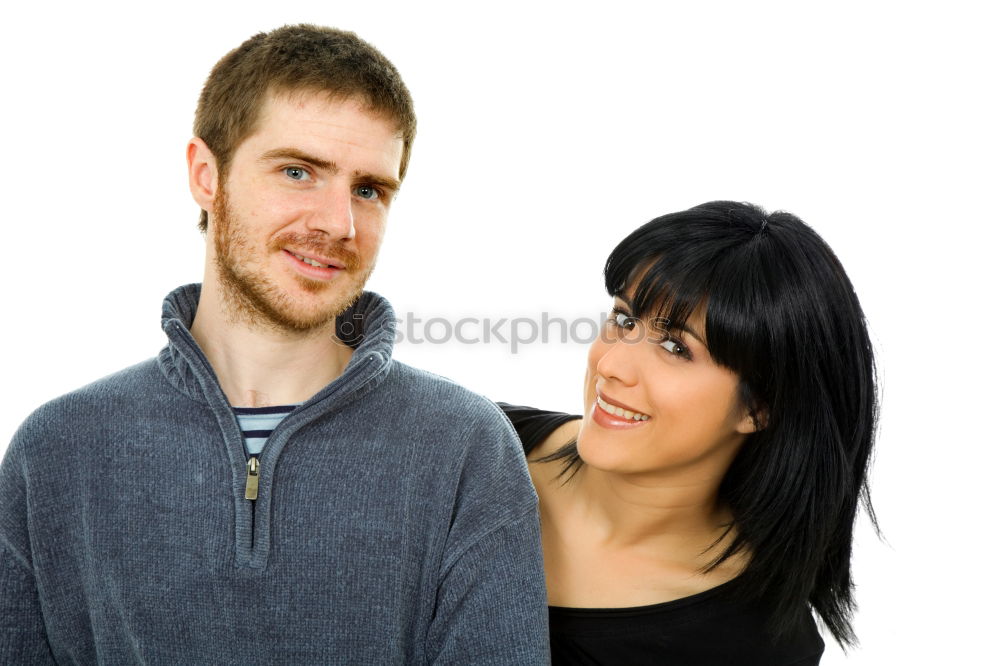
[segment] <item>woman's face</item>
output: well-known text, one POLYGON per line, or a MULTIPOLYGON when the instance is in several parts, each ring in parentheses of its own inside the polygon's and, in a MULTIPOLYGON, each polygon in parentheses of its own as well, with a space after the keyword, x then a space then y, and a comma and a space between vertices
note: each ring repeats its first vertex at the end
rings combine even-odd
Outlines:
POLYGON ((585 413, 577 444, 579 455, 589 466, 607 471, 632 474, 672 475, 677 472, 689 472, 698 475, 721 475, 729 466, 746 434, 754 432, 754 424, 738 397, 738 376, 713 362, 704 343, 704 312, 696 311, 687 321, 687 330, 659 327, 650 322, 632 318, 629 305, 619 297, 601 335, 590 347, 585 385, 585 413))

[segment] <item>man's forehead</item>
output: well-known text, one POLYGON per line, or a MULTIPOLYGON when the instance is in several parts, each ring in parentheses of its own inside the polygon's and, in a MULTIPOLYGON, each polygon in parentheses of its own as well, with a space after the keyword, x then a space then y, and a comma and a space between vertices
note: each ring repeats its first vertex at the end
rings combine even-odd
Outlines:
POLYGON ((331 111, 339 109, 348 109, 359 114, 369 122, 387 125, 394 128, 402 140, 402 133, 394 119, 388 114, 378 110, 362 95, 341 94, 331 91, 308 88, 286 89, 272 89, 264 95, 258 118, 258 127, 266 117, 280 111, 305 112, 309 110, 323 109, 331 111))
POLYGON ((263 103, 253 130, 241 143, 237 149, 251 150, 257 158, 276 149, 295 150, 313 155, 317 161, 337 161, 336 150, 328 152, 331 142, 360 149, 371 161, 369 169, 379 171, 386 178, 397 178, 403 151, 403 138, 384 114, 374 112, 365 101, 356 96, 335 96, 323 91, 301 90, 297 91, 269 93, 263 103))

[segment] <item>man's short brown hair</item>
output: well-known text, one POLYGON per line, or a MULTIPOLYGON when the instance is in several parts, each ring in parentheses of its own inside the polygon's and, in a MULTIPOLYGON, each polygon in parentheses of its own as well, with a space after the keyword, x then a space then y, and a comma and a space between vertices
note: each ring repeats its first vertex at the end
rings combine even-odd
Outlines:
MULTIPOLYGON (((236 148, 255 131, 261 110, 269 95, 282 93, 315 92, 328 95, 334 99, 358 99, 373 112, 395 123, 403 140, 403 151, 399 171, 400 180, 405 176, 416 128, 416 120, 411 97, 397 70, 387 58, 352 32, 301 23, 257 34, 223 57, 212 70, 203 88, 195 115, 194 134, 203 140, 216 158, 221 183, 225 176, 236 148)), ((203 232, 207 230, 207 213, 203 209, 198 226, 203 232)))

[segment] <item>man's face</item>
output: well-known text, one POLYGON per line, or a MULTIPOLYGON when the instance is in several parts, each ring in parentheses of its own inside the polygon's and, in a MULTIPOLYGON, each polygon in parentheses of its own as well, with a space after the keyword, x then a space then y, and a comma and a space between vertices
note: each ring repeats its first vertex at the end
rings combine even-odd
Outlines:
POLYGON ((331 101, 321 94, 305 93, 270 97, 262 110, 257 131, 237 147, 214 202, 210 232, 213 238, 214 260, 226 305, 236 316, 287 331, 309 331, 325 326, 357 299, 373 267, 385 228, 389 205, 399 185, 398 176, 403 144, 393 124, 369 112, 353 100, 331 101))

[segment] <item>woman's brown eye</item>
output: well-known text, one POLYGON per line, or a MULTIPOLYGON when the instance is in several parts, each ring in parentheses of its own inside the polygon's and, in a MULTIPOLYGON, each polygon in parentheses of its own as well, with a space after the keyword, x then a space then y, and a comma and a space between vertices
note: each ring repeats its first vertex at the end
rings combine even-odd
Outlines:
POLYGON ((660 343, 662 347, 670 353, 670 354, 686 358, 690 356, 688 349, 681 343, 675 340, 668 338, 660 343))
POLYGON ((613 320, 616 326, 629 330, 633 329, 636 323, 634 318, 619 312, 614 314, 613 320))

